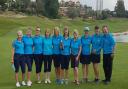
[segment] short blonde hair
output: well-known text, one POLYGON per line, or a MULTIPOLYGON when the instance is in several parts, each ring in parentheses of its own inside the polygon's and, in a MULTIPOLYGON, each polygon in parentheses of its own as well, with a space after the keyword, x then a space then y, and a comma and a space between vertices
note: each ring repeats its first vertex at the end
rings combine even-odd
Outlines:
POLYGON ((54 30, 54 32, 57 31, 60 33, 60 31, 59 27, 55 27, 54 30))
POLYGON ((26 32, 31 32, 32 34, 32 28, 28 28, 26 32))
POLYGON ((49 32, 49 37, 51 34, 50 29, 48 28, 46 28, 45 33, 46 36, 46 32, 49 32))
POLYGON ((19 35, 23 36, 23 34, 22 30, 18 30, 17 33, 17 35, 19 35))
POLYGON ((73 34, 76 33, 78 36, 79 34, 79 33, 77 29, 74 29, 73 34))

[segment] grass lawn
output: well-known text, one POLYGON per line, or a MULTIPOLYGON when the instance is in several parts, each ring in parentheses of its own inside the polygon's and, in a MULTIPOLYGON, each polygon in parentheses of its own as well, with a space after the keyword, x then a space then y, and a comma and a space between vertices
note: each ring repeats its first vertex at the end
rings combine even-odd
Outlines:
MULTIPOLYGON (((11 44, 12 40, 16 38, 16 31, 19 30, 23 30, 25 31, 28 27, 32 27, 33 29, 37 26, 40 26, 43 34, 44 28, 52 28, 55 26, 61 26, 62 29, 65 25, 69 26, 71 33, 73 29, 78 29, 82 35, 82 30, 84 26, 89 26, 91 29, 91 34, 93 31, 93 29, 95 25, 99 25, 101 26, 105 24, 108 24, 110 27, 110 31, 113 32, 122 32, 128 30, 128 19, 110 19, 103 21, 102 20, 98 21, 90 21, 92 20, 83 21, 79 20, 81 19, 73 20, 74 21, 70 20, 63 19, 57 20, 51 20, 44 18, 34 17, 18 18, 14 18, 0 17, 0 51, 1 49, 0 56, 0 89, 16 89, 15 84, 14 73, 12 69, 11 68, 11 62, 10 64, 11 58, 11 44)), ((48 85, 43 84, 45 83, 39 84, 35 84, 34 81, 36 80, 35 73, 35 67, 33 64, 33 68, 32 79, 33 83, 32 87, 29 88, 34 89, 128 89, 128 62, 127 60, 128 56, 127 51, 128 47, 128 43, 117 43, 113 69, 113 73, 112 80, 111 84, 107 85, 105 85, 102 83, 101 83, 97 85, 93 83, 87 83, 89 84, 84 83, 79 86, 74 85, 73 83, 69 83, 69 85, 56 85, 55 83, 55 79, 54 68, 52 68, 52 75, 51 73, 52 84, 48 85)), ((90 66, 89 77, 89 79, 92 80, 94 79, 94 74, 92 68, 92 63, 90 66)), ((101 60, 100 69, 100 79, 104 79, 104 76, 102 66, 102 62, 101 60)), ((70 74, 70 81, 74 80, 73 79, 73 73, 71 68, 69 72, 70 74)), ((79 67, 79 76, 80 80, 82 78, 81 65, 79 67)), ((21 87, 21 89, 28 89, 28 87, 21 87)))

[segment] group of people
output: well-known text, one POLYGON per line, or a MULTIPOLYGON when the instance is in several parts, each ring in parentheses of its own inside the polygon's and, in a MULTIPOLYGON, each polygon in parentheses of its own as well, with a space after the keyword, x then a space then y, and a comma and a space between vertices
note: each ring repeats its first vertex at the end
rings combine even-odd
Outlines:
POLYGON ((51 83, 50 76, 52 64, 52 60, 53 61, 55 69, 56 80, 55 80, 57 84, 68 84, 69 74, 68 72, 70 63, 71 61, 71 68, 73 68, 74 80, 73 82, 78 85, 80 84, 79 77, 78 78, 79 71, 78 73, 79 61, 82 65, 82 74, 83 72, 82 82, 89 82, 88 77, 89 68, 89 64, 92 63, 93 65, 94 73, 95 75, 94 82, 98 83, 99 81, 99 65, 101 57, 101 50, 103 50, 103 66, 105 77, 106 78, 102 81, 106 84, 110 83, 111 82, 112 68, 114 54, 115 46, 115 42, 113 36, 109 33, 109 29, 107 25, 102 27, 102 32, 101 34, 99 26, 95 26, 93 35, 90 35, 89 32, 90 31, 89 27, 84 27, 84 33, 80 38, 78 30, 75 29, 73 32, 73 37, 70 37, 69 27, 65 26, 63 32, 63 36, 60 32, 59 27, 55 27, 53 30, 53 34, 51 33, 52 31, 51 30, 47 28, 44 35, 45 36, 41 35, 41 29, 38 27, 36 27, 35 32, 35 36, 32 36, 32 31, 30 28, 26 31, 26 35, 23 35, 22 31, 18 31, 17 34, 17 38, 13 41, 12 46, 13 47, 12 52, 12 59, 11 61, 15 68, 15 72, 16 86, 20 87, 22 83, 23 87, 25 85, 30 86, 32 85, 31 76, 33 61, 35 62, 36 73, 37 79, 37 83, 41 84, 41 76, 42 64, 44 67, 44 72, 45 78, 44 83, 51 83), (22 81, 20 84, 18 77, 18 75, 19 69, 21 66, 22 76, 22 81), (27 82, 25 82, 25 72, 26 66, 28 70, 27 73, 27 82))

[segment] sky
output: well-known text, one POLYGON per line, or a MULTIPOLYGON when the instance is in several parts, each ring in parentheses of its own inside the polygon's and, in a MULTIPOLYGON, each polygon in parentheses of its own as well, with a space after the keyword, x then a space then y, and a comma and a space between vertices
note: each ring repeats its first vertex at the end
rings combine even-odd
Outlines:
MULTIPOLYGON (((117 0, 103 0, 104 4, 103 4, 103 7, 104 9, 109 9, 113 11, 116 4, 117 0)), ((87 4, 88 6, 92 6, 94 10, 96 8, 96 0, 80 0, 81 3, 83 3, 83 4, 87 4)), ((128 0, 124 0, 125 7, 128 10, 128 0)), ((65 1, 69 1, 69 0, 65 0, 65 1)), ((74 1, 75 1, 75 0, 74 1)), ((77 0, 76 0, 77 1, 77 0)))

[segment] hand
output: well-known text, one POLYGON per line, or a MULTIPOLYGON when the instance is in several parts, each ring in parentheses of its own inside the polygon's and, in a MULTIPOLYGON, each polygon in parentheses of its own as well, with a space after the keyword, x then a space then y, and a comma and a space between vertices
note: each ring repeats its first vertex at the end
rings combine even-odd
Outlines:
POLYGON ((92 54, 96 54, 96 49, 93 49, 92 52, 92 54))
POLYGON ((112 53, 111 56, 112 59, 114 59, 114 53, 112 53))
POLYGON ((79 56, 77 56, 76 59, 77 62, 79 60, 79 56))
POLYGON ((14 64, 14 61, 12 57, 11 63, 14 64))

